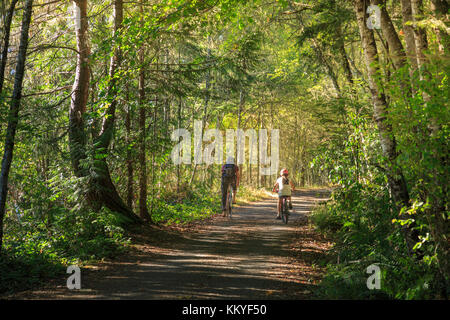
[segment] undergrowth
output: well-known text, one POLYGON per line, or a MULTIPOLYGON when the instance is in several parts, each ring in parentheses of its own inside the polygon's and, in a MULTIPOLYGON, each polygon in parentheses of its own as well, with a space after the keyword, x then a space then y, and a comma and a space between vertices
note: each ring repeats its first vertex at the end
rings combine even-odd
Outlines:
POLYGON ((317 229, 335 242, 330 254, 333 258, 332 262, 327 265, 327 271, 317 291, 318 298, 328 299, 439 299, 447 294, 444 281, 440 275, 435 255, 430 251, 425 251, 425 256, 420 260, 416 255, 410 256, 406 247, 402 231, 392 221, 398 214, 390 207, 389 194, 381 188, 358 188, 355 184, 352 188, 334 191, 331 200, 315 209, 312 214, 311 219, 317 229), (373 273, 368 273, 367 268, 374 264, 380 268, 380 288, 370 290, 367 285, 368 279, 373 273))
MULTIPOLYGON (((50 197, 47 201, 42 200, 38 206, 33 204, 17 206, 15 214, 10 211, 6 218, 2 253, 0 257, 0 293, 5 294, 35 288, 47 280, 56 277, 66 277, 65 272, 68 265, 81 265, 108 258, 112 259, 125 252, 129 246, 130 240, 126 235, 122 219, 116 214, 104 208, 97 212, 80 208, 69 210, 50 197)), ((154 223, 167 225, 182 224, 209 218, 221 211, 219 191, 212 192, 206 188, 196 187, 195 190, 187 190, 182 194, 168 193, 158 197, 152 197, 147 206, 152 209, 152 219, 154 223)), ((262 191, 246 187, 240 187, 237 198, 240 204, 261 199, 266 194, 262 191)))

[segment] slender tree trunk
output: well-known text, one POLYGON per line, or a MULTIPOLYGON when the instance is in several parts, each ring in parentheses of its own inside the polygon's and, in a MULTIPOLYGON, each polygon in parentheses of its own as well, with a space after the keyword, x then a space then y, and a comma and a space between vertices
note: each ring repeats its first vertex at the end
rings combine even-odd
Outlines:
MULTIPOLYGON (((401 0, 402 14, 402 18, 404 35, 406 51, 406 55, 411 65, 412 72, 418 69, 417 68, 416 47, 413 27, 411 24, 413 21, 412 11, 411 4, 411 0, 401 0)), ((412 79, 412 73, 411 76, 412 79)))
MULTIPOLYGON (((109 105, 104 116, 101 131, 97 142, 100 150, 101 149, 107 150, 112 140, 115 120, 115 114, 117 105, 118 83, 116 75, 117 72, 122 60, 122 55, 119 47, 115 47, 110 63, 109 76, 108 99, 109 105)), ((122 28, 123 14, 123 0, 114 0, 114 26, 113 35, 118 37, 122 28)), ((117 46, 115 42, 113 46, 117 46)))
MULTIPOLYGON (((210 97, 209 93, 210 87, 210 81, 211 75, 209 69, 208 70, 206 74, 205 87, 205 95, 204 102, 203 117, 202 122, 201 139, 203 139, 203 133, 206 126, 207 114, 208 106, 210 97)), ((197 171, 198 164, 194 164, 194 166, 192 174, 190 181, 190 185, 192 185, 197 171)), ((208 61, 210 60, 211 56, 211 49, 208 48, 207 54, 208 56, 208 61)), ((208 43, 210 39, 208 36, 208 43)))
POLYGON ((25 4, 22 22, 22 25, 18 55, 17 59, 14 85, 11 103, 9 112, 8 123, 4 147, 4 152, 1 166, 0 179, 0 253, 2 248, 3 228, 3 224, 6 208, 6 202, 8 191, 8 180, 13 157, 16 131, 19 120, 19 113, 24 75, 25 71, 25 64, 28 45, 30 21, 31 22, 33 0, 27 0, 25 4))
MULTIPOLYGON (((182 96, 180 93, 179 97, 177 113, 177 129, 181 128, 182 120, 182 115, 183 101, 182 96)), ((181 170, 181 164, 178 164, 177 167, 177 187, 176 185, 177 194, 179 194, 180 190, 181 170)), ((181 53, 180 46, 178 46, 178 62, 181 66, 181 53)), ((180 142, 181 141, 181 137, 180 136, 179 141, 180 142)))
MULTIPOLYGON (((449 249, 450 245, 448 238, 449 224, 443 213, 448 211, 448 183, 440 178, 440 173, 435 167, 433 170, 433 182, 435 186, 435 192, 430 192, 429 197, 432 209, 430 215, 434 215, 434 222, 431 229, 432 236, 438 244, 436 250, 439 268, 441 275, 441 295, 444 299, 448 299, 447 290, 450 280, 449 249)), ((448 13, 449 5, 447 1, 443 0, 431 0, 431 7, 434 17, 439 20, 448 13)), ((440 54, 444 54, 446 49, 448 49, 449 35, 445 32, 441 32, 440 28, 435 28, 437 43, 438 41, 438 49, 440 54)), ((448 153, 444 152, 443 155, 438 148, 433 148, 433 157, 439 162, 442 168, 448 168, 448 153)), ((437 119, 432 118, 430 126, 431 134, 438 136, 442 127, 437 119)), ((423 65, 420 65, 421 69, 420 71, 421 79, 431 78, 432 76, 423 65)), ((421 45, 421 49, 425 50, 428 45, 424 41, 424 37, 420 37, 415 40, 421 45)), ((417 1, 413 6, 414 11, 421 15, 421 3, 417 1)), ((423 95, 426 107, 431 97, 424 92, 423 95)), ((434 77, 441 79, 441 75, 434 75, 434 77)), ((422 54, 418 53, 418 58, 424 55, 422 50, 422 54)))
MULTIPOLYGON (((443 17, 448 14, 449 6, 448 2, 445 0, 431 0, 431 7, 433 14, 434 18, 438 20, 442 20, 443 17)), ((442 32, 439 28, 435 28, 439 51, 441 54, 445 52, 445 48, 448 48, 449 43, 449 36, 446 32, 442 32)))
POLYGON ((347 53, 346 53, 343 39, 341 39, 339 43, 339 49, 342 61, 342 64, 345 75, 347 80, 350 85, 352 85, 354 84, 353 77, 350 66, 347 53))
MULTIPOLYGON (((182 100, 181 95, 179 98, 179 101, 177 113, 177 128, 181 128, 181 122, 182 100)), ((179 163, 177 166, 177 187, 176 185, 177 194, 179 194, 180 188, 181 170, 180 172, 181 166, 179 163)), ((181 140, 181 138, 179 138, 179 143, 181 140)))
POLYGON ((72 92, 69 116, 69 144, 72 166, 77 177, 82 177, 87 175, 87 170, 81 166, 81 161, 86 158, 86 148, 87 136, 85 130, 84 116, 88 99, 90 79, 89 60, 90 50, 87 37, 88 24, 87 15, 87 0, 74 0, 73 2, 76 13, 75 18, 77 50, 77 64, 72 92))
MULTIPOLYGON (((257 161, 257 184, 258 190, 261 186, 261 178, 260 173, 261 169, 260 156, 259 157, 260 151, 260 143, 257 144, 257 156, 258 154, 257 161)), ((258 141, 259 143, 259 130, 261 127, 261 106, 258 111, 258 115, 257 126, 259 128, 257 133, 258 137, 258 141)))
MULTIPOLYGON (((371 3, 380 7, 381 28, 382 30, 383 36, 387 43, 386 47, 387 51, 386 55, 387 54, 392 61, 394 69, 398 70, 406 66, 407 60, 406 54, 403 45, 400 40, 399 36, 389 15, 386 8, 386 0, 371 0, 371 3)), ((399 82, 400 87, 407 97, 411 97, 412 95, 411 85, 409 79, 402 78, 399 82)), ((386 72, 388 78, 390 75, 390 71, 387 65, 386 72)))
POLYGON ((423 80, 423 74, 422 70, 425 62, 426 62, 426 57, 424 53, 427 50, 428 46, 427 38, 425 29, 418 26, 417 23, 423 16, 423 7, 422 0, 411 0, 412 18, 413 18, 414 26, 413 31, 414 29, 414 34, 416 50, 416 55, 417 63, 418 67, 421 72, 421 77, 423 80))
POLYGON ((386 40, 388 44, 388 49, 395 68, 396 69, 400 69, 405 65, 406 61, 406 55, 402 44, 397 33, 390 17, 386 9, 386 0, 371 0, 372 5, 378 5, 380 8, 381 27, 383 35, 386 40))
POLYGON ((411 82, 411 92, 413 96, 416 91, 413 80, 414 78, 414 74, 418 68, 417 64, 415 39, 413 27, 411 24, 413 23, 412 11, 411 4, 411 0, 401 0, 402 14, 402 20, 404 36, 406 53, 407 60, 410 66, 409 71, 411 82))
MULTIPOLYGON (((6 16, 6 8, 7 2, 5 1, 1 1, 0 4, 0 17, 3 22, 6 16)), ((3 32, 3 30, 1 31, 3 32)), ((3 37, 3 33, 2 34, 3 37)))
MULTIPOLYGON (((158 95, 156 92, 155 97, 155 102, 152 117, 153 117, 152 122, 152 139, 158 141, 157 123, 158 117, 158 112, 159 102, 158 95)), ((155 195, 155 161, 156 157, 155 152, 155 148, 153 145, 152 149, 151 162, 151 193, 154 198, 155 195)), ((154 209, 153 201, 151 201, 150 216, 153 215, 154 209)), ((158 59, 157 62, 158 64, 158 59)))
MULTIPOLYGON (((392 128, 387 121, 387 110, 388 106, 382 89, 377 82, 377 75, 379 68, 378 53, 373 32, 367 28, 366 23, 365 9, 368 4, 366 0, 355 0, 355 6, 365 59, 368 75, 370 88, 372 95, 373 106, 374 114, 380 136, 381 143, 384 155, 393 163, 397 156, 396 143, 392 132, 392 128)), ((402 182, 395 179, 391 182, 393 189, 393 194, 396 200, 408 205, 409 199, 406 187, 402 182)))
MULTIPOLYGON (((171 102, 167 93, 164 96, 162 106, 162 113, 161 117, 162 121, 159 132, 165 133, 169 132, 170 110, 170 106, 171 102)), ((164 65, 165 65, 164 69, 167 73, 169 70, 169 51, 167 46, 164 51, 164 65)), ((162 162, 159 162, 159 177, 163 176, 163 167, 166 165, 162 162)), ((160 149, 161 154, 164 154, 166 146, 164 140, 161 140, 160 149)), ((158 189, 161 190, 162 186, 162 179, 160 178, 158 181, 158 189)))
POLYGON ((10 39, 11 24, 16 4, 17 4, 18 0, 12 0, 6 16, 5 18, 4 27, 3 44, 3 48, 0 59, 0 97, 3 90, 5 71, 7 63, 8 52, 10 39))
MULTIPOLYGON (((145 96, 145 89, 144 60, 144 47, 141 47, 139 54, 139 60, 141 67, 139 71, 139 165, 140 169, 139 176, 139 187, 140 191, 139 196, 139 214, 141 218, 145 221, 151 221, 151 217, 149 214, 147 206, 147 176, 146 153, 146 117, 145 96)), ((141 1, 140 6, 140 11, 142 17, 143 15, 143 7, 141 1)))
MULTIPOLYGON (((432 78, 432 76, 426 67, 427 58, 425 52, 428 48, 428 44, 426 32, 424 28, 419 27, 417 23, 423 16, 423 5, 422 0, 411 0, 411 5, 414 24, 414 31, 416 50, 417 64, 419 72, 419 77, 421 81, 426 81, 432 78)), ((438 121, 432 118, 430 123, 429 128, 433 134, 437 133, 439 129, 438 121)), ((424 90, 422 92, 422 96, 426 106, 430 102, 431 98, 429 93, 424 90)))
MULTIPOLYGON (((238 117, 237 128, 238 130, 241 129, 242 108, 244 103, 244 93, 242 89, 241 88, 239 98, 238 113, 238 117)), ((242 164, 239 164, 239 173, 243 178, 242 172, 243 174, 243 168, 242 164)), ((237 153, 237 149, 239 148, 236 148, 235 163, 238 164, 237 161, 238 160, 237 153)), ((244 160, 245 158, 245 150, 244 152, 244 160)))
POLYGON ((127 175, 128 179, 127 184, 127 205, 129 208, 133 208, 133 203, 134 193, 133 189, 134 181, 133 182, 134 171, 133 162, 134 164, 131 146, 132 139, 131 138, 131 108, 128 104, 127 108, 125 125, 126 127, 126 139, 127 153, 126 155, 127 159, 126 164, 127 162, 127 175))
MULTIPOLYGON (((388 105, 384 94, 377 80, 379 69, 378 53, 374 36, 373 31, 369 29, 366 24, 366 9, 368 5, 368 0, 355 0, 355 8, 365 59, 369 82, 370 89, 372 96, 373 110, 379 133, 383 154, 388 160, 387 176, 391 193, 396 204, 402 206, 409 206, 409 196, 406 183, 402 172, 395 164, 398 153, 396 149, 396 142, 391 125, 387 122, 388 110, 388 105)), ((406 239, 410 252, 417 239, 417 234, 414 234, 411 230, 407 230, 406 239)))

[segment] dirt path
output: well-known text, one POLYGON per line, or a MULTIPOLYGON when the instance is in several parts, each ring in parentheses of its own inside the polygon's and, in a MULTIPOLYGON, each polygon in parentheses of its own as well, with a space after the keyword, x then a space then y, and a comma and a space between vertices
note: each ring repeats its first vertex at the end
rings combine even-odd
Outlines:
POLYGON ((232 220, 217 215, 205 224, 183 232, 155 230, 149 239, 145 234, 135 239, 137 243, 133 252, 117 260, 102 263, 81 270, 81 290, 68 290, 65 286, 66 278, 49 283, 44 290, 24 292, 12 298, 22 299, 211 299, 307 299, 312 297, 312 290, 320 278, 322 270, 313 263, 329 249, 329 243, 316 234, 307 223, 307 216, 312 207, 319 201, 324 200, 329 194, 327 190, 298 190, 293 198, 294 211, 287 226, 279 220, 275 220, 276 199, 269 199, 239 207, 234 212, 232 220))

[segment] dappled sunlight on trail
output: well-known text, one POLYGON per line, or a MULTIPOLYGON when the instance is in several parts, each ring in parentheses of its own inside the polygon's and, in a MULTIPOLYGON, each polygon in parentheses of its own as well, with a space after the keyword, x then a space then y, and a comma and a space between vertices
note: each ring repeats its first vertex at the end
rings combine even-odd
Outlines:
POLYGON ((311 266, 310 254, 324 254, 323 245, 316 234, 301 229, 307 226, 307 214, 317 202, 325 199, 328 193, 324 190, 314 191, 307 190, 296 192, 293 198, 294 211, 287 226, 275 218, 276 202, 273 198, 236 207, 232 219, 225 218, 218 215, 198 230, 169 234, 159 231, 163 237, 156 240, 143 239, 136 247, 136 251, 115 261, 109 261, 90 268, 82 268, 82 289, 77 291, 68 291, 62 278, 57 288, 25 293, 22 298, 119 299, 301 299, 309 298, 318 276, 311 266), (303 237, 299 245, 299 236, 303 237))

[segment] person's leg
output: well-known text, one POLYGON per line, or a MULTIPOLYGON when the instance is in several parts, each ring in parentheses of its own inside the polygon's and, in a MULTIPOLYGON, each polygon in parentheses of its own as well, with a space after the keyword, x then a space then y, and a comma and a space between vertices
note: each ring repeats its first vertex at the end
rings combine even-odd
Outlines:
POLYGON ((278 199, 277 208, 277 218, 281 218, 281 211, 282 199, 279 195, 278 199))
POLYGON ((225 216, 226 214, 225 210, 226 208, 226 200, 228 184, 224 181, 222 180, 221 184, 222 198, 222 215, 225 216))
POLYGON ((236 196, 237 188, 236 183, 235 181, 232 185, 233 198, 232 199, 233 204, 236 204, 236 196))

